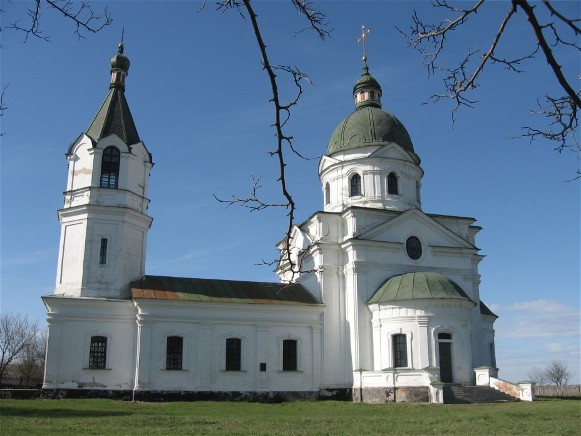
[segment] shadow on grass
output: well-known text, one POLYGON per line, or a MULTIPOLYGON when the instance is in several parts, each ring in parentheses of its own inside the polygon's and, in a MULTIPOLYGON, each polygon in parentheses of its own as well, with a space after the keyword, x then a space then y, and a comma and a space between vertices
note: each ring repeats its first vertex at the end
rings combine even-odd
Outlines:
POLYGON ((56 408, 49 409, 43 408, 24 408, 0 407, 0 416, 7 417, 18 417, 25 418, 29 417, 34 418, 63 418, 86 417, 102 417, 125 416, 133 415, 133 413, 120 411, 87 410, 64 409, 56 408))

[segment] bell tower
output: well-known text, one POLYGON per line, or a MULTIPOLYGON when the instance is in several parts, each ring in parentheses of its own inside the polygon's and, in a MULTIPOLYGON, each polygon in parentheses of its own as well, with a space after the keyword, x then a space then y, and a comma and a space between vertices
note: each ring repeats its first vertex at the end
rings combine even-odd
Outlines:
POLYGON ((140 139, 125 97, 125 81, 130 65, 129 59, 124 55, 124 45, 120 42, 117 54, 110 61, 111 80, 108 94, 89 127, 69 148, 66 157, 68 164, 68 176, 63 208, 58 211, 61 228, 55 295, 74 297, 125 298, 129 296, 129 282, 144 276, 147 233, 153 220, 148 214, 147 191, 150 171, 153 165, 151 154, 140 139))

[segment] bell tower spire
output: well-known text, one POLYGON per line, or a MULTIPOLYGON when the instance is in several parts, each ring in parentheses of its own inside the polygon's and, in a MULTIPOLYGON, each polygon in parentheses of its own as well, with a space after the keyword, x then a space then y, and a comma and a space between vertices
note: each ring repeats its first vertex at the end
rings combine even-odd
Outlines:
POLYGON ((152 221, 148 214, 149 201, 147 197, 149 174, 153 164, 151 155, 139 137, 125 95, 125 81, 130 65, 129 59, 123 54, 124 46, 122 41, 110 63, 111 80, 108 94, 86 132, 82 134, 68 149, 67 156, 69 168, 63 208, 57 212, 61 226, 61 236, 55 294, 70 297, 126 298, 129 294, 129 283, 144 276, 147 233, 152 221))

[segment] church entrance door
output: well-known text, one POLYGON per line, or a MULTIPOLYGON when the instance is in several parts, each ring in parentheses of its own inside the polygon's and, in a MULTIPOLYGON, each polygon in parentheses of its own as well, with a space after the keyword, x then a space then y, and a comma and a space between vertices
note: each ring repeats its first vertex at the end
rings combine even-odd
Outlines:
POLYGON ((438 342, 439 348, 440 381, 444 383, 453 383, 452 358, 452 347, 451 334, 444 333, 440 333, 438 342))

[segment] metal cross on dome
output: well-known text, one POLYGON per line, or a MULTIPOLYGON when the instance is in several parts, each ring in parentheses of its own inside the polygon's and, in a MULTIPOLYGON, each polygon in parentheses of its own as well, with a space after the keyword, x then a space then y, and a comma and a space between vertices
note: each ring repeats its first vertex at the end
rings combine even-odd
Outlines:
POLYGON ((372 29, 367 28, 364 26, 362 26, 361 31, 361 35, 358 39, 358 42, 361 42, 363 46, 363 56, 362 60, 366 63, 367 59, 366 50, 366 40, 368 35, 371 30, 372 29))

